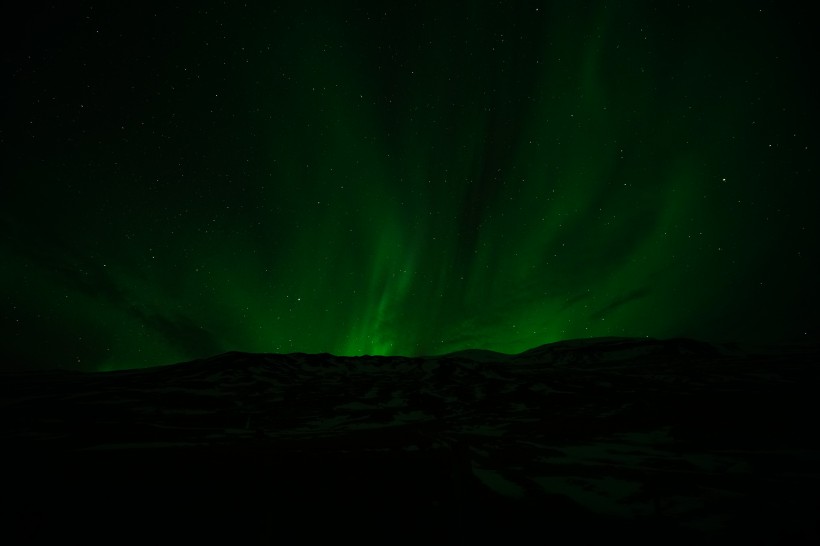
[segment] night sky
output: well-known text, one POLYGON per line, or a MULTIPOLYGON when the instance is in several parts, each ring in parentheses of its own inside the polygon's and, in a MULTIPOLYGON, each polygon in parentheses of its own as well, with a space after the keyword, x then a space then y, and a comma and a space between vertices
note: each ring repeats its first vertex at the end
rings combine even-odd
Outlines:
POLYGON ((473 347, 513 353, 561 339, 600 336, 694 337, 715 341, 817 341, 820 328, 818 277, 818 123, 814 19, 783 2, 327 2, 245 5, 240 2, 128 3, 129 7, 75 1, 64 7, 36 1, 15 17, 4 17, 0 134, 0 312, 3 367, 105 370, 172 363, 228 351, 428 356, 473 347))

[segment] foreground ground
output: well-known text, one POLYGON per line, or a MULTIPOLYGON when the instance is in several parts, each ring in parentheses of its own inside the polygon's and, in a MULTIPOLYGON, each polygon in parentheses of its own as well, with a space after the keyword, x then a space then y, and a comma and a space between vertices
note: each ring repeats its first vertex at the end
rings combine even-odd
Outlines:
POLYGON ((609 338, 552 344, 513 356, 477 351, 430 358, 336 357, 329 355, 262 355, 230 353, 203 360, 153 369, 91 374, 60 372, 3 375, 0 379, 0 436, 6 457, 2 468, 5 532, 25 541, 76 540, 116 543, 131 538, 154 541, 220 539, 235 543, 274 544, 350 537, 360 543, 470 543, 492 539, 512 544, 580 543, 624 538, 636 543, 721 544, 818 544, 820 438, 813 416, 820 414, 818 351, 810 349, 746 350, 683 340, 645 340, 609 338))

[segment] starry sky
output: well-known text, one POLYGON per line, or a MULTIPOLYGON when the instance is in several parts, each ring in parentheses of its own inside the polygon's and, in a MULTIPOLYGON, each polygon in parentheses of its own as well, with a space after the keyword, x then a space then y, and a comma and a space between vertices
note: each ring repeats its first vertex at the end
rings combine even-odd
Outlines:
POLYGON ((119 4, 33 2, 3 23, 2 118, 0 122, 0 264, 3 367, 106 370, 166 364, 227 351, 426 355, 471 348, 515 352, 562 339, 601 336, 695 337, 715 341, 816 341, 818 337, 818 117, 814 26, 808 12, 782 2, 327 2, 280 3, 150 2, 119 4))

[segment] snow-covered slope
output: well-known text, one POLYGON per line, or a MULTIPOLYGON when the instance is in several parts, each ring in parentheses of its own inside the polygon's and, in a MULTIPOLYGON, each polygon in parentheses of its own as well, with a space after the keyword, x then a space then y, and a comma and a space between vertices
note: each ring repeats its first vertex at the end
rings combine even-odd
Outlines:
POLYGON ((521 540, 535 532, 573 535, 578 540, 624 536, 636 541, 694 543, 715 536, 722 544, 768 536, 784 540, 815 531, 820 445, 813 416, 820 410, 818 352, 813 349, 761 355, 686 339, 601 338, 548 344, 513 356, 477 350, 424 358, 230 353, 160 368, 92 374, 73 372, 7 374, 0 378, 0 430, 5 458, 4 489, 17 506, 11 514, 18 528, 33 517, 40 524, 24 527, 42 533, 74 525, 88 515, 124 527, 155 529, 154 519, 181 532, 184 539, 209 537, 215 525, 225 535, 270 542, 305 518, 316 522, 303 528, 312 537, 345 535, 382 540, 445 538, 449 541, 486 539, 521 540), (166 515, 187 513, 185 527, 166 515), (128 514, 143 514, 141 528, 128 514), (76 500, 83 490, 86 506, 76 500))

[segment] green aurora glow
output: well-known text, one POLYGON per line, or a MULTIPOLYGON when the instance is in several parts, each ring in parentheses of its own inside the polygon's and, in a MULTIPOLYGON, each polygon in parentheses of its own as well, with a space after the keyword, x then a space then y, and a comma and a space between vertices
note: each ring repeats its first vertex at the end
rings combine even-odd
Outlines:
POLYGON ((477 347, 512 353, 560 339, 595 336, 691 336, 716 340, 797 340, 818 337, 818 297, 806 291, 817 276, 817 93, 807 17, 771 2, 734 2, 673 7, 664 2, 488 4, 432 3, 426 6, 331 2, 243 8, 203 4, 196 10, 170 6, 51 8, 23 23, 4 68, 3 163, 0 210, 4 348, 11 366, 113 369, 170 363, 225 351, 423 355, 477 347))

